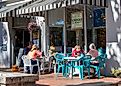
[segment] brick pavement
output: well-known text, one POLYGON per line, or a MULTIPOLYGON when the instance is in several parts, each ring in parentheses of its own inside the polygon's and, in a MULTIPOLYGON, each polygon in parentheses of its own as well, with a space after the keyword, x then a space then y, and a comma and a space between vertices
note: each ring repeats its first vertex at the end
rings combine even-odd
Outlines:
POLYGON ((100 78, 102 79, 92 78, 91 79, 85 78, 84 80, 80 80, 77 75, 77 77, 74 77, 74 79, 66 78, 62 77, 62 75, 58 75, 60 76, 56 79, 54 74, 52 73, 53 74, 48 74, 40 75, 40 80, 35 83, 38 84, 40 86, 121 86, 121 85, 116 84, 120 82, 121 82, 121 79, 119 78, 105 77, 100 78))

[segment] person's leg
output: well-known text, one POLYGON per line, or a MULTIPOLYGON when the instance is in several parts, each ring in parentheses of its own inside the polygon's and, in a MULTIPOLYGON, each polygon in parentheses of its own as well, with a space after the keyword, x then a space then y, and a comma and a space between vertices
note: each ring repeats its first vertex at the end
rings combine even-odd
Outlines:
MULTIPOLYGON (((35 65, 33 68, 33 72, 32 70, 33 73, 37 73, 38 69, 37 65, 36 67, 35 65)), ((31 60, 31 64, 33 65, 37 64, 37 60, 31 60)))
MULTIPOLYGON (((94 78, 97 74, 99 72, 95 70, 97 69, 93 68, 94 74, 93 72, 93 76, 94 78)), ((99 66, 99 63, 90 63, 95 66, 99 66)))

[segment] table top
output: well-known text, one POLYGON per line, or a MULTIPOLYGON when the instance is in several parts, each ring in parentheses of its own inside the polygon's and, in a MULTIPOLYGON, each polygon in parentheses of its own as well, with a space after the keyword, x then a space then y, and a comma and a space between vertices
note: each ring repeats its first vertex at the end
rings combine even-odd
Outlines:
POLYGON ((78 57, 64 57, 65 60, 76 60, 82 58, 80 56, 78 57))

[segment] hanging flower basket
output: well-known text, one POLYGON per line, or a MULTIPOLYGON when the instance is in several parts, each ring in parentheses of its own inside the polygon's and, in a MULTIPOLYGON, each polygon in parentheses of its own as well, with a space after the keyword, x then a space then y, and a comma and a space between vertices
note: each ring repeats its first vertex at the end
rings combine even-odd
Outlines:
POLYGON ((27 27, 29 31, 32 31, 37 29, 37 27, 38 27, 36 22, 34 21, 30 21, 32 22, 28 23, 28 27, 27 27))

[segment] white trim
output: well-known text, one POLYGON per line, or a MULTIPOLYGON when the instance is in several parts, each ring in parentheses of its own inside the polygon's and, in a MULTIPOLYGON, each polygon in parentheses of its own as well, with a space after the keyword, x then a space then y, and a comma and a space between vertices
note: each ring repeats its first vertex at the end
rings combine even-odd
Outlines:
POLYGON ((92 5, 95 5, 95 0, 92 0, 92 5))
POLYGON ((45 5, 46 9, 47 10, 49 10, 49 4, 45 5))
POLYGON ((102 6, 104 6, 104 0, 102 0, 102 6))
POLYGON ((42 6, 40 6, 40 11, 42 11, 42 6))
POLYGON ((52 4, 50 4, 50 9, 53 9, 52 4))
POLYGON ((55 6, 52 8, 56 9, 56 3, 52 4, 55 6))
POLYGON ((72 0, 72 3, 70 4, 75 5, 76 3, 76 1, 74 0, 72 0))
POLYGON ((21 14, 21 9, 17 10, 19 11, 19 14, 21 14))
POLYGON ((78 4, 80 0, 76 0, 76 4, 78 4))
POLYGON ((100 2, 99 4, 100 0, 96 0, 96 6, 99 6, 100 4, 100 2))
POLYGON ((22 14, 24 14, 24 9, 22 9, 22 14))
POLYGON ((35 12, 36 11, 36 7, 33 7, 33 10, 31 11, 35 12))
POLYGON ((40 11, 39 10, 39 7, 36 7, 36 12, 40 11))
POLYGON ((29 12, 28 9, 29 11, 28 7, 26 10, 25 8, 25 13, 28 13, 29 12))
POLYGON ((61 3, 63 2, 59 2, 57 3, 59 8, 60 6, 61 8, 61 3))
POLYGON ((71 0, 68 0, 68 6, 71 5, 71 0))
POLYGON ((66 0, 64 1, 63 2, 61 7, 65 7, 66 5, 66 0))

